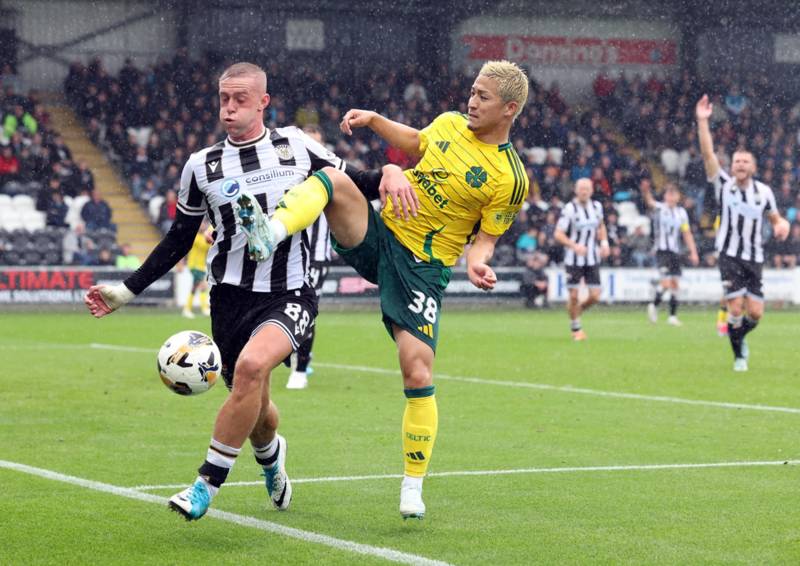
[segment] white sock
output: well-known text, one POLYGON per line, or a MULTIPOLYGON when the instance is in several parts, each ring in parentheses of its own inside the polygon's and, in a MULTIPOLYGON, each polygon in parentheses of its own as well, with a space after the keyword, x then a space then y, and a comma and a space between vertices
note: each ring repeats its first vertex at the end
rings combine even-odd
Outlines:
POLYGON ((423 481, 424 478, 420 477, 415 477, 407 475, 404 475, 402 482, 401 487, 409 487, 421 490, 423 481))
POLYGON ((287 229, 282 222, 276 219, 270 219, 269 222, 270 229, 275 239, 275 245, 283 241, 287 238, 288 234, 287 229))
POLYGON ((267 445, 256 447, 258 446, 252 446, 255 457, 258 463, 265 467, 270 467, 274 465, 277 460, 277 453, 279 448, 279 444, 277 434, 267 445))

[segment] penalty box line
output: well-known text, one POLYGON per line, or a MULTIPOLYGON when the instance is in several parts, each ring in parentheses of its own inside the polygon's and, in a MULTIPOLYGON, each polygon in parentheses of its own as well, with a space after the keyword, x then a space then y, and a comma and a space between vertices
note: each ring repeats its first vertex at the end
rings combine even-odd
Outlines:
MULTIPOLYGON (((449 563, 388 548, 373 546, 300 529, 294 528, 248 516, 210 508, 206 516, 231 523, 332 548, 343 551, 380 558, 393 562, 418 566, 449 566, 449 563)), ((0 469, 5 469, 81 487, 130 499, 167 506, 168 498, 141 492, 133 489, 64 474, 15 462, 0 459, 0 469)))
MULTIPOLYGON (((435 472, 428 473, 426 477, 490 476, 530 474, 544 474, 601 472, 645 471, 696 469, 731 468, 779 466, 793 466, 800 465, 800 460, 777 460, 775 461, 739 461, 725 462, 625 465, 570 467, 536 468, 506 469, 494 470, 474 470, 435 472)), ((345 476, 334 476, 310 478, 291 478, 292 484, 362 481, 390 479, 401 479, 403 474, 377 474, 375 475, 345 476)), ((186 484, 165 484, 163 485, 143 485, 135 486, 128 489, 140 491, 183 488, 186 484)), ((225 487, 262 486, 264 481, 225 482, 225 487)))

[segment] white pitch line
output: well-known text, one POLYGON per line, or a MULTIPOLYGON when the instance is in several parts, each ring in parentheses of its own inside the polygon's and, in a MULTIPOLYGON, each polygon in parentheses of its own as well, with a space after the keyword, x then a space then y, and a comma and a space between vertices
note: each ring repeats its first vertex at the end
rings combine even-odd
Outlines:
MULTIPOLYGON (((767 466, 800 465, 800 460, 780 460, 776 461, 747 461, 695 463, 654 464, 570 467, 506 469, 494 470, 471 470, 438 472, 428 473, 426 477, 443 477, 530 474, 541 474, 587 472, 647 471, 662 470, 689 469, 727 468, 738 467, 762 467, 767 466)), ((292 479, 292 484, 375 480, 403 478, 403 474, 385 474, 383 475, 337 476, 292 479)), ((162 489, 174 489, 185 487, 185 484, 168 484, 164 485, 142 485, 129 488, 142 491, 162 489)), ((263 485, 263 481, 226 482, 225 487, 263 485)))
MULTIPOLYGON (((796 414, 800 414, 800 408, 703 400, 666 396, 661 396, 599 390, 569 386, 560 386, 548 384, 487 379, 474 377, 455 376, 434 372, 434 379, 438 380, 487 385, 534 389, 608 397, 691 405, 735 409, 742 409, 796 414)), ((314 362, 314 366, 363 372, 395 375, 400 376, 400 371, 374 367, 318 362, 314 362)))
MULTIPOLYGON (((256 518, 219 510, 213 509, 208 510, 207 516, 239 525, 334 548, 340 550, 379 558, 398 563, 422 566, 449 566, 449 563, 395 550, 388 548, 378 547, 337 538, 313 532, 285 526, 256 518)), ((32 475, 126 498, 163 505, 167 505, 167 498, 145 493, 132 489, 64 474, 15 462, 0 460, 0 467, 32 475)))
MULTIPOLYGON (((730 409, 737 409, 794 414, 800 414, 800 408, 707 400, 691 399, 678 397, 651 395, 623 392, 608 391, 568 386, 562 386, 540 383, 499 380, 435 373, 435 379, 439 380, 486 385, 522 388, 588 395, 603 397, 627 399, 730 409)), ((314 366, 377 374, 396 375, 400 374, 398 370, 366 366, 319 362, 315 362, 314 366)), ((88 345, 76 344, 74 348, 87 348, 142 353, 156 353, 154 349, 99 343, 92 343, 88 345)), ((69 345, 60 345, 56 344, 53 346, 72 347, 69 345)), ((40 343, 43 348, 49 344, 40 343)))

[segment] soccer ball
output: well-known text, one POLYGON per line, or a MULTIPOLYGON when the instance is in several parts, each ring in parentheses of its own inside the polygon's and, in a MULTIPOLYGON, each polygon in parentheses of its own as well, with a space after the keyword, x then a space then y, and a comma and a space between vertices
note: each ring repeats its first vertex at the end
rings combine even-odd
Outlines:
POLYGON ((216 382, 220 372, 221 362, 221 356, 218 348, 211 338, 198 331, 182 331, 168 338, 160 349, 157 358, 157 364, 160 377, 163 383, 174 392, 180 395, 196 395, 208 391, 216 382))

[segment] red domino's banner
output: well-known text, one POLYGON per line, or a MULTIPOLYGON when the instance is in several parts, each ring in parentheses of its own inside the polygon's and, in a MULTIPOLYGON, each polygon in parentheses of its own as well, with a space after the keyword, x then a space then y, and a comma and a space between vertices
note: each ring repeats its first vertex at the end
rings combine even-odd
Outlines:
POLYGON ((521 63, 540 65, 583 66, 627 65, 662 65, 667 66, 677 64, 677 42, 673 40, 604 38, 553 36, 494 35, 464 35, 461 40, 469 47, 468 58, 474 60, 486 60, 507 59, 521 63))

